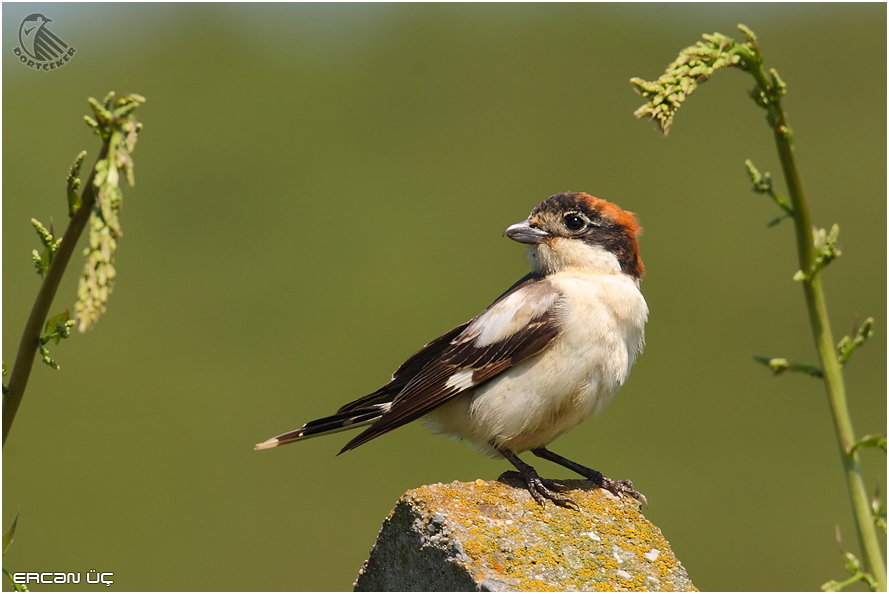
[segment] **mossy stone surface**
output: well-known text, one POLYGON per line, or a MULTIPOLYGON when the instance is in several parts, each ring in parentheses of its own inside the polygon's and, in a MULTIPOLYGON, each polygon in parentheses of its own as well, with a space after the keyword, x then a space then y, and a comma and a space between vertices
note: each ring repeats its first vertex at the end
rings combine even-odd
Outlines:
POLYGON ((368 559, 354 584, 358 591, 696 591, 681 563, 677 560, 663 534, 640 513, 639 502, 626 497, 620 499, 584 481, 561 481, 572 489, 566 494, 578 504, 578 509, 558 507, 550 502, 540 507, 518 481, 477 481, 469 483, 434 484, 410 490, 401 498, 385 522, 368 559))

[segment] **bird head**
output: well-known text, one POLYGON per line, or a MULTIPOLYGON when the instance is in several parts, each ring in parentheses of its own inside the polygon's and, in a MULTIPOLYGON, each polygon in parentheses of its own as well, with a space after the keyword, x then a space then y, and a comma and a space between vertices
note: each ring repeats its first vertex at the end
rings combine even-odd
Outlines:
POLYGON ((536 273, 547 274, 571 270, 587 273, 612 274, 626 274, 637 280, 642 278, 645 269, 640 258, 637 238, 642 231, 634 214, 623 210, 615 204, 585 193, 566 192, 551 196, 536 206, 527 220, 511 225, 503 234, 518 242, 529 245, 529 258, 536 273))

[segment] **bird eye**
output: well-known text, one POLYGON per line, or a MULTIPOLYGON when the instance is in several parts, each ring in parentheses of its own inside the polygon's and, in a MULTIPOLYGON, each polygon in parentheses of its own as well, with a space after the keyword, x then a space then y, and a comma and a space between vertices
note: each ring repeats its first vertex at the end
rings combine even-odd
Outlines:
POLYGON ((583 218, 575 214, 570 214, 565 216, 564 221, 567 228, 572 231, 578 231, 584 227, 586 223, 583 218))

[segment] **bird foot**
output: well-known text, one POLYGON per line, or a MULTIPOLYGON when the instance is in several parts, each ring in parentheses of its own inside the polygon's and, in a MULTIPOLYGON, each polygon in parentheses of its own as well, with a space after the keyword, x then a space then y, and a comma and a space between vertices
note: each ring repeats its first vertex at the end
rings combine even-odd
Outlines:
POLYGON ((513 478, 521 479, 525 484, 530 494, 539 505, 544 506, 547 499, 562 507, 571 507, 578 508, 578 506, 574 501, 567 497, 562 496, 557 493, 569 490, 569 487, 556 481, 540 477, 533 468, 529 467, 522 472, 512 471, 506 471, 500 475, 499 480, 513 478))
POLYGON ((596 487, 604 489, 618 497, 627 495, 648 505, 647 498, 635 489, 631 480, 622 480, 616 481, 604 476, 601 472, 574 462, 543 447, 531 450, 534 455, 558 464, 579 474, 592 482, 596 487))
POLYGON ((626 495, 644 503, 648 507, 648 501, 644 494, 635 490, 632 480, 613 480, 597 472, 598 477, 587 477, 596 484, 597 487, 604 489, 619 497, 626 495))

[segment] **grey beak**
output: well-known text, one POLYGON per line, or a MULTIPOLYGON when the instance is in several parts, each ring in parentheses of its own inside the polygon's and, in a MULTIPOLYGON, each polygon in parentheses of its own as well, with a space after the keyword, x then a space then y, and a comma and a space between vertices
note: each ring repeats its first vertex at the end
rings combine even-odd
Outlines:
POLYGON ((512 225, 505 230, 504 235, 513 240, 525 244, 539 244, 551 237, 549 233, 538 228, 530 226, 529 221, 527 220, 512 225))

